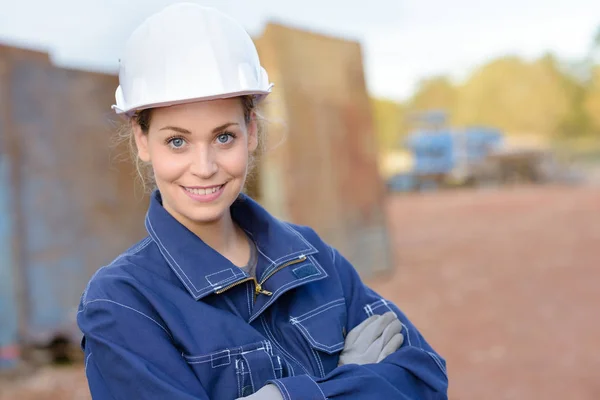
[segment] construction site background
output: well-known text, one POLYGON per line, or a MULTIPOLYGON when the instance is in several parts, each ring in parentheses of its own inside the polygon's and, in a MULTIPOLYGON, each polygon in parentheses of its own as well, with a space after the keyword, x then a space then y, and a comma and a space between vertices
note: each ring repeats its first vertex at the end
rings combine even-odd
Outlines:
MULTIPOLYGON (((247 190, 275 215, 296 223, 309 225, 350 259, 369 284, 404 310, 448 363, 451 399, 598 399, 600 387, 594 373, 600 365, 600 358, 591 351, 600 339, 600 325, 593 316, 600 298, 592 283, 600 278, 598 242, 600 238, 600 176, 594 156, 575 161, 585 178, 575 184, 517 185, 407 193, 389 192, 385 181, 400 169, 409 169, 410 161, 387 158, 403 149, 381 147, 379 111, 366 90, 361 47, 356 43, 270 23, 256 43, 263 63, 276 85, 264 108, 268 129, 267 152, 247 190)), ((135 173, 124 146, 111 147, 119 122, 110 112, 117 76, 58 68, 51 63, 47 54, 0 45, 0 206, 4 216, 0 272, 0 359, 17 361, 0 376, 0 399, 90 399, 81 360, 61 366, 43 363, 35 351, 77 339, 73 318, 78 298, 91 274, 145 234, 143 224, 148 199, 135 184, 135 173)), ((542 146, 541 142, 512 135, 518 146, 542 146)))

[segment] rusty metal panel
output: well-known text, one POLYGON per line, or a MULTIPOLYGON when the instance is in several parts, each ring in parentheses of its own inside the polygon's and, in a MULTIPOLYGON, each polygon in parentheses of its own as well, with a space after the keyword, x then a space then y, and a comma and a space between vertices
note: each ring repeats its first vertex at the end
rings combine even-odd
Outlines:
POLYGON ((261 38, 256 40, 262 61, 276 85, 274 95, 266 102, 267 119, 285 120, 285 129, 278 126, 269 129, 269 136, 285 137, 283 144, 267 155, 260 166, 260 199, 267 208, 276 210, 280 217, 313 227, 325 240, 340 250, 364 276, 387 269, 391 266, 389 243, 384 211, 384 186, 377 167, 376 142, 362 63, 361 49, 358 43, 302 31, 270 23, 261 38))
POLYGON ((134 193, 133 168, 125 163, 114 163, 112 157, 123 149, 110 150, 111 136, 116 128, 115 122, 110 120, 110 107, 117 81, 115 76, 60 69, 36 57, 11 57, 8 78, 8 106, 4 106, 11 145, 10 152, 15 168, 10 185, 14 198, 12 211, 16 218, 19 254, 16 271, 23 272, 24 299, 28 306, 21 313, 21 342, 43 344, 58 336, 79 337, 75 324, 75 312, 80 296, 92 274, 144 235, 143 218, 147 203, 134 193))
POLYGON ((16 366, 18 355, 19 321, 19 306, 18 297, 20 288, 17 274, 14 244, 14 217, 12 204, 14 191, 11 182, 13 168, 10 154, 11 146, 8 135, 9 131, 7 114, 8 110, 8 78, 9 64, 5 47, 0 46, 0 369, 11 368, 16 366))
POLYGON ((10 204, 11 203, 10 166, 3 144, 4 125, 0 115, 0 370, 11 367, 16 365, 18 337, 18 311, 14 287, 12 243, 12 216, 10 204))

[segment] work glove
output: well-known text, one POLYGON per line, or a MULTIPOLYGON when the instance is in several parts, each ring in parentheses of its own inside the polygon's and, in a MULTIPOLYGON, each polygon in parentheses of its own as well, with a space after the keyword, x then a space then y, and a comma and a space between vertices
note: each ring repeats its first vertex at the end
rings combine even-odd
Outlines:
POLYGON ((349 364, 357 364, 361 365, 366 364, 377 363, 400 348, 404 340, 404 336, 401 333, 403 327, 394 312, 389 312, 382 315, 373 315, 364 321, 349 332, 345 340, 345 344, 339 359, 338 366, 349 364))
POLYGON ((267 384, 260 389, 256 392, 248 396, 235 399, 238 400, 283 400, 283 397, 279 389, 275 385, 271 384, 267 384))

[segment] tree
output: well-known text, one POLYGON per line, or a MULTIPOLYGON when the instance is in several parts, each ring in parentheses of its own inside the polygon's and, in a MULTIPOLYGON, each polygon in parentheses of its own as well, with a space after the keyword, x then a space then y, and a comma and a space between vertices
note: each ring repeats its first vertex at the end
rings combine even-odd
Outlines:
POLYGON ((593 69, 591 82, 586 92, 584 103, 584 109, 590 121, 591 128, 596 134, 600 134, 600 66, 597 66, 593 69))
POLYGON ((530 63, 515 57, 504 57, 491 62, 476 71, 460 89, 455 118, 456 123, 467 125, 491 125, 510 133, 554 134, 560 132, 561 125, 570 111, 570 96, 555 61, 552 56, 547 56, 530 63))
POLYGON ((405 131, 404 118, 405 111, 402 105, 391 100, 384 99, 372 98, 371 103, 372 112, 375 128, 379 149, 382 151, 391 150, 398 147, 398 143, 401 136, 405 131))
POLYGON ((421 81, 415 94, 409 102, 409 107, 411 111, 422 111, 435 109, 440 110, 445 110, 450 116, 457 105, 457 89, 447 77, 443 76, 435 76, 421 81))

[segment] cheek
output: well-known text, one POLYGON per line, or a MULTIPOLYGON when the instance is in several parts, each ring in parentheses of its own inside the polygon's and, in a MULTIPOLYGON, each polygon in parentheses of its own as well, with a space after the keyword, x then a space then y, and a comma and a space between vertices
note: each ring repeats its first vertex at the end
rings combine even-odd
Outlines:
POLYGON ((248 161, 248 149, 244 146, 240 146, 235 148, 228 151, 225 151, 219 154, 219 166, 226 172, 230 175, 238 177, 243 176, 246 172, 248 161))
POLYGON ((178 178, 186 171, 188 164, 185 156, 171 153, 168 149, 161 146, 158 148, 150 148, 152 162, 152 166, 156 180, 165 181, 172 181, 178 178))

